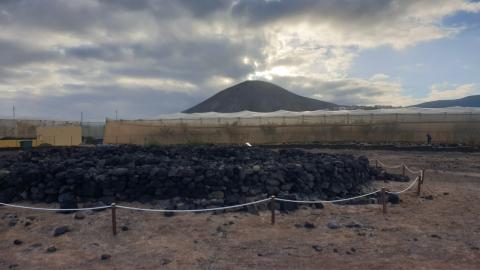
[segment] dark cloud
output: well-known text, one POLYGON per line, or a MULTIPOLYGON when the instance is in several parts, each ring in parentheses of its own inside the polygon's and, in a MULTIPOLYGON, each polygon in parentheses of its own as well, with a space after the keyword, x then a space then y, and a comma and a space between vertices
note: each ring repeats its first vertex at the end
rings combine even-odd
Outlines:
POLYGON ((31 95, 30 92, 18 91, 15 96, 0 103, 0 111, 5 112, 11 111, 11 106, 15 104, 18 117, 51 118, 57 119, 76 120, 80 119, 80 113, 83 112, 86 121, 101 121, 108 117, 113 118, 116 110, 118 110, 119 116, 125 119, 133 119, 153 117, 162 113, 175 113, 194 104, 197 97, 186 93, 170 92, 139 87, 131 88, 122 87, 118 85, 108 85, 97 87, 90 87, 75 85, 64 85, 64 90, 71 93, 66 95, 47 94, 40 96, 31 95))
POLYGON ((391 15, 390 20, 402 14, 400 11, 412 1, 405 1, 401 6, 398 1, 390 0, 371 0, 361 1, 339 0, 327 0, 323 1, 311 0, 298 0, 294 1, 284 0, 275 1, 257 0, 240 0, 233 6, 232 15, 240 17, 250 24, 263 24, 288 19, 294 19, 341 23, 355 24, 378 23, 379 19, 385 18, 391 15))
POLYGON ((133 117, 155 116, 161 113, 178 112, 236 82, 261 74, 259 80, 267 78, 277 66, 292 67, 296 74, 287 74, 283 77, 274 75, 274 81, 288 89, 306 96, 321 94, 325 99, 343 104, 348 103, 368 104, 390 90, 383 90, 383 85, 345 78, 350 63, 363 47, 374 47, 384 44, 401 47, 418 42, 446 36, 436 19, 427 19, 441 17, 455 9, 449 1, 339 0, 316 1, 312 0, 285 1, 239 0, 87 0, 77 1, 55 0, 20 0, 0 1, 0 107, 6 111, 14 103, 28 115, 76 118, 81 110, 96 119, 102 119, 117 109, 133 117), (438 4, 438 9, 447 11, 427 13, 409 17, 409 11, 433 10, 438 4), (295 28, 282 32, 282 26, 288 27, 303 22, 308 26, 297 32, 295 28), (328 80, 318 79, 317 74, 341 77, 328 80), (318 24, 332 27, 322 32, 316 33, 318 24), (415 31, 411 29, 417 21, 421 27, 415 31), (182 89, 187 84, 188 91, 182 89))
POLYGON ((187 9, 196 17, 202 18, 210 15, 218 11, 227 9, 231 5, 231 1, 225 0, 204 0, 200 1, 196 0, 177 0, 181 5, 187 9))
POLYGON ((57 58, 59 57, 58 53, 51 51, 38 49, 33 46, 28 45, 20 43, 14 40, 10 40, 0 39, 0 68, 9 68, 30 63, 37 62, 43 62, 57 58))

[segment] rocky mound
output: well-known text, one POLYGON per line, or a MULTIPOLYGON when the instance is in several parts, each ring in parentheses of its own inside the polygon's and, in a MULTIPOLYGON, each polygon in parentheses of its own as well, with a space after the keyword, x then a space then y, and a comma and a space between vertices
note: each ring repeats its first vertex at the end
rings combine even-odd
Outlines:
POLYGON ((213 112, 228 113, 244 111, 263 112, 272 112, 280 110, 293 111, 311 111, 337 108, 339 105, 319 100, 300 96, 289 91, 277 85, 268 82, 260 81, 246 81, 223 90, 213 96, 193 107, 184 111, 184 113, 194 113, 213 112))
POLYGON ((350 155, 314 154, 298 150, 285 150, 275 151, 252 147, 224 146, 185 146, 151 147, 122 146, 118 147, 75 148, 54 148, 25 151, 0 160, 0 202, 11 202, 25 200, 50 203, 58 201, 63 208, 75 208, 78 202, 97 202, 110 203, 116 201, 137 201, 145 203, 155 200, 169 200, 176 205, 169 206, 175 208, 201 208, 237 204, 275 194, 281 196, 293 195, 303 198, 331 199, 359 194, 362 186, 379 175, 380 171, 370 167, 367 157, 356 158, 350 155))

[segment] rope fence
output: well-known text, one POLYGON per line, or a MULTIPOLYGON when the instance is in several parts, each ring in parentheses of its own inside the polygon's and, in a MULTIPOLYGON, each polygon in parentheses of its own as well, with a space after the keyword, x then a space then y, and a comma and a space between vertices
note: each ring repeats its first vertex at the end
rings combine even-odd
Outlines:
POLYGON ((70 209, 56 208, 47 208, 33 207, 18 205, 3 203, 0 202, 0 205, 13 208, 17 208, 33 210, 44 211, 63 211, 67 212, 78 211, 99 210, 101 210, 111 208, 111 206, 101 206, 97 207, 79 208, 70 209))
POLYGON ((381 165, 383 167, 389 169, 396 169, 403 168, 403 173, 404 177, 406 170, 413 174, 418 174, 415 178, 406 188, 399 191, 390 191, 383 187, 383 188, 367 193, 360 195, 347 198, 328 200, 295 200, 282 198, 278 198, 275 196, 251 202, 235 205, 211 208, 197 209, 159 209, 143 208, 112 204, 103 206, 82 208, 67 209, 57 208, 45 208, 25 206, 5 203, 0 202, 0 206, 32 210, 43 211, 68 212, 95 210, 100 210, 111 209, 112 215, 112 231, 115 236, 117 232, 116 227, 116 209, 122 209, 136 211, 170 213, 193 213, 219 211, 240 208, 253 205, 263 204, 268 202, 271 213, 271 225, 275 224, 275 202, 284 202, 302 204, 336 203, 350 201, 374 195, 380 193, 382 204, 383 214, 387 214, 387 194, 394 194, 399 195, 413 188, 417 183, 417 196, 420 196, 421 191, 421 187, 424 181, 425 174, 425 170, 414 170, 410 168, 404 163, 393 166, 388 166, 379 160, 375 160, 375 166, 381 165))
POLYGON ((247 203, 229 206, 212 208, 198 209, 184 209, 186 210, 178 209, 155 209, 141 208, 133 207, 118 205, 115 207, 119 208, 131 210, 150 212, 161 212, 166 213, 164 212, 179 213, 188 213, 201 212, 218 211, 232 209, 239 208, 252 205, 260 204, 272 200, 269 198, 265 198, 267 199, 263 199, 247 203))

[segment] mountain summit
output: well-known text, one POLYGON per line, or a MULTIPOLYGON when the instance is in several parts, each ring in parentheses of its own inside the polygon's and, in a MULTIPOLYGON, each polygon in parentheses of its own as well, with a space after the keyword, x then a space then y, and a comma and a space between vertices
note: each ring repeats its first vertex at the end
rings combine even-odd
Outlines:
POLYGON ((301 96, 288 91, 280 86, 264 81, 245 81, 223 90, 211 97, 193 107, 182 112, 185 113, 196 113, 211 112, 230 113, 244 111, 246 110, 256 112, 272 112, 280 110, 293 111, 310 111, 335 108, 339 106, 335 104, 301 96))

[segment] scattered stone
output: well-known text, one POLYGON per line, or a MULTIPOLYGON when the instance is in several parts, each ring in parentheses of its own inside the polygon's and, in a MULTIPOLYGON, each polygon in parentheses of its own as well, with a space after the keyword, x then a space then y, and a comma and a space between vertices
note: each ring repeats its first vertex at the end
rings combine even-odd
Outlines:
POLYGON ((67 226, 60 226, 62 227, 57 227, 54 231, 54 232, 53 236, 56 237, 64 234, 70 231, 69 227, 67 226))
POLYGON ((42 246, 42 244, 40 243, 36 243, 31 245, 26 249, 24 250, 27 251, 29 252, 30 251, 36 250, 42 246))
POLYGON ((222 226, 218 226, 216 230, 217 237, 218 236, 224 238, 226 238, 227 232, 222 226))
POLYGON ((18 221, 18 219, 12 219, 8 222, 8 226, 12 227, 16 226, 16 225, 18 221))
POLYGON ((397 194, 390 193, 389 192, 387 201, 393 204, 399 204, 400 202, 400 196, 397 194))
POLYGON ((162 265, 166 265, 171 263, 171 260, 163 258, 163 260, 162 258, 160 264, 162 265))
POLYGON ((11 264, 10 266, 9 264, 9 269, 16 269, 18 266, 18 264, 11 264))
POLYGON ((313 245, 312 247, 315 251, 320 252, 324 249, 320 246, 318 245, 313 245))
POLYGON ((121 228, 122 231, 128 231, 129 229, 129 227, 125 225, 122 225, 121 228))
POLYGON ((109 254, 102 254, 100 258, 102 260, 107 260, 111 258, 111 255, 109 254))
POLYGON ((336 248, 334 248, 333 251, 334 253, 338 253, 338 249, 336 248))
POLYGON ((26 221, 24 225, 26 227, 30 226, 32 223, 30 221, 26 221))
POLYGON ((46 251, 48 252, 46 253, 53 253, 57 251, 57 248, 55 246, 51 246, 49 247, 48 247, 46 251))
POLYGON ((441 237, 439 235, 435 234, 431 234, 430 237, 434 238, 441 239, 441 237))
POLYGON ((449 192, 443 192, 443 195, 449 195, 449 192))
POLYGON ((15 239, 13 243, 15 244, 13 245, 19 245, 23 244, 23 241, 18 239, 15 239))
POLYGON ((315 224, 309 222, 305 222, 303 226, 304 228, 308 229, 312 229, 316 228, 315 224))
POLYGON ((331 229, 339 229, 341 226, 337 223, 334 221, 330 222, 327 224, 327 226, 330 230, 331 229))
POLYGON ((415 242, 419 240, 417 238, 413 238, 413 242, 414 240, 415 242))
POLYGON ((80 212, 76 212, 74 215, 74 218, 78 220, 82 220, 85 219, 85 214, 84 214, 80 212))
POLYGON ((421 197, 425 199, 428 200, 433 200, 434 199, 433 195, 429 195, 421 197))
POLYGON ((361 228, 362 226, 361 224, 353 221, 345 225, 346 228, 361 228))
POLYGON ((167 217, 173 217, 175 214, 175 212, 164 212, 164 216, 167 217))

